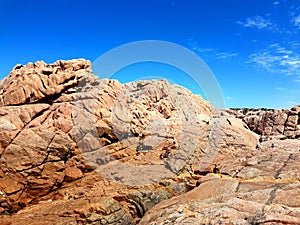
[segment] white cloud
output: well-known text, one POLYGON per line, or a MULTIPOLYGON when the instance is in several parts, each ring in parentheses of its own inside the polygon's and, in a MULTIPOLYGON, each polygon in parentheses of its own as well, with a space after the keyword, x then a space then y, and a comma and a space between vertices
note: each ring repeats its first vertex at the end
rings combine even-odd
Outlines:
POLYGON ((226 99, 227 100, 231 100, 234 99, 230 96, 227 96, 226 99))
POLYGON ((214 52, 214 50, 210 48, 205 48, 195 47, 195 46, 191 48, 191 49, 196 51, 200 53, 210 53, 214 52))
POLYGON ((290 42, 290 44, 291 44, 293 48, 298 48, 300 45, 300 43, 296 42, 290 42))
POLYGON ((292 90, 291 93, 294 94, 299 95, 300 94, 300 90, 292 90))
POLYGON ((299 102, 293 101, 288 101, 287 103, 289 104, 287 105, 294 106, 298 104, 299 104, 299 102))
POLYGON ((249 59, 246 63, 252 63, 261 68, 269 72, 275 73, 279 73, 289 75, 299 75, 300 73, 300 54, 291 50, 286 49, 286 48, 281 46, 277 43, 275 44, 270 45, 265 49, 263 50, 249 55, 249 59))
POLYGON ((214 51, 213 49, 209 48, 200 47, 198 43, 192 38, 191 38, 187 40, 188 42, 188 46, 189 44, 190 49, 196 51, 200 53, 210 53, 214 51))
POLYGON ((219 52, 221 53, 216 53, 216 57, 220 59, 228 59, 234 57, 238 55, 238 53, 224 52, 219 52))
POLYGON ((287 90, 285 88, 281 87, 275 87, 275 90, 282 91, 287 90))
POLYGON ((239 53, 231 52, 226 52, 220 51, 210 48, 200 47, 198 43, 193 39, 188 39, 188 44, 190 47, 190 49, 198 53, 199 53, 200 56, 212 56, 218 59, 224 60, 228 60, 229 59, 237 56, 238 54, 239 53))
POLYGON ((253 16, 255 17, 250 17, 245 20, 244 22, 240 21, 237 21, 237 24, 241 25, 245 27, 256 28, 260 30, 269 30, 275 32, 279 32, 280 30, 277 25, 273 23, 270 19, 261 17, 262 16, 253 16))
POLYGON ((292 19, 293 25, 297 27, 299 30, 300 28, 300 15, 297 16, 292 19))

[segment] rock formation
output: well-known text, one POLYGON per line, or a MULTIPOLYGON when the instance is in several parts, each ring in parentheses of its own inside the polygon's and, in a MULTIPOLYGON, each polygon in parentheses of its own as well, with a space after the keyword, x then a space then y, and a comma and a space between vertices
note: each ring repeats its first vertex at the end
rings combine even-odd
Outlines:
POLYGON ((181 87, 169 84, 166 80, 141 81, 123 84, 115 80, 101 80, 92 74, 90 61, 81 60, 59 61, 49 65, 42 62, 30 63, 26 65, 17 65, 5 79, 0 82, 0 224, 6 225, 41 224, 221 224, 300 224, 300 201, 299 197, 300 179, 299 106, 288 110, 216 110, 200 97, 181 87))
POLYGON ((260 134, 264 140, 276 137, 277 138, 284 139, 288 138, 291 139, 296 138, 296 139, 300 137, 300 106, 296 106, 290 109, 279 110, 267 109, 238 109, 228 110, 228 112, 236 115, 236 117, 243 119, 250 129, 256 133, 260 134))

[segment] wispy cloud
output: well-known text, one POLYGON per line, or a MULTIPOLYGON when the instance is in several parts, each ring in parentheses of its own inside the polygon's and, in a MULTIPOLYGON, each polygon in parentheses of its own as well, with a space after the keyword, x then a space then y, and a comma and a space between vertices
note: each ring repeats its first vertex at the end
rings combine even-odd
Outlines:
POLYGON ((299 30, 300 28, 300 15, 293 17, 292 20, 293 25, 297 27, 299 30))
POLYGON ((300 54, 291 50, 286 49, 286 48, 281 46, 277 43, 268 46, 267 48, 255 53, 250 54, 247 63, 252 63, 261 68, 269 72, 275 73, 279 73, 289 75, 299 75, 300 73, 300 54))
POLYGON ((238 53, 226 52, 219 52, 221 53, 216 53, 216 57, 220 59, 228 59, 234 57, 238 55, 238 53))
POLYGON ((291 90, 290 92, 295 95, 299 95, 300 94, 300 90, 291 90))
POLYGON ((282 87, 275 87, 275 90, 280 91, 285 91, 286 89, 282 87))
POLYGON ((203 48, 195 46, 191 47, 191 49, 200 53, 203 53, 208 54, 206 53, 210 54, 213 54, 214 53, 214 49, 208 48, 203 48))
POLYGON ((248 18, 244 21, 237 21, 237 25, 238 24, 242 26, 252 28, 256 28, 260 30, 269 30, 275 32, 280 32, 278 25, 273 22, 268 18, 265 18, 261 16, 254 16, 248 18))
POLYGON ((233 52, 219 51, 215 49, 211 48, 201 47, 200 46, 194 39, 188 39, 188 44, 191 50, 195 51, 196 52, 201 56, 207 57, 208 56, 212 56, 218 59, 224 60, 228 60, 232 58, 237 56, 239 54, 235 52, 233 52))
POLYGON ((292 107, 300 103, 296 101, 289 101, 287 102, 290 107, 292 107))

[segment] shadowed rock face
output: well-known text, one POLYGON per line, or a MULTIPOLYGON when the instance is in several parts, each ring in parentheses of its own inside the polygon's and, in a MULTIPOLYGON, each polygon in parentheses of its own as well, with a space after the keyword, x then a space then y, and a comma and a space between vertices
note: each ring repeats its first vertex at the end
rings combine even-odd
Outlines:
POLYGON ((299 111, 297 107, 290 110, 272 111, 224 111, 216 110, 200 97, 181 87, 170 84, 164 80, 131 82, 124 85, 115 80, 100 80, 92 74, 90 61, 81 60, 58 61, 50 65, 40 62, 18 65, 13 69, 9 76, 0 82, 0 224, 138 224, 184 224, 300 224, 300 215, 298 194, 300 173, 299 162, 299 111))

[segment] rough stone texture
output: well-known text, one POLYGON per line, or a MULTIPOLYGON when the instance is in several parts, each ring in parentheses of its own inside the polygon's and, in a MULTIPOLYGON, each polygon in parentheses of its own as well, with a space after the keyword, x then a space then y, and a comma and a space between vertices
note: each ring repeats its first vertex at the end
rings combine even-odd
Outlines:
POLYGON ((239 118, 243 119, 252 131, 262 136, 262 139, 265 140, 272 138, 283 139, 289 138, 293 138, 300 139, 300 104, 290 109, 279 110, 265 109, 238 109, 228 110, 229 113, 233 114, 239 118))
POLYGON ((25 66, 17 65, 12 71, 9 76, 0 82, 0 215, 1 224, 134 224, 143 216, 146 211, 159 202, 172 196, 184 193, 192 188, 196 181, 188 172, 192 163, 196 164, 203 153, 199 150, 205 148, 209 129, 209 121, 212 115, 212 109, 208 103, 179 86, 171 85, 166 81, 142 81, 123 85, 114 80, 100 80, 92 74, 90 62, 85 60, 73 60, 71 61, 58 61, 50 65, 41 62, 31 63, 25 66))
POLYGON ((198 180, 199 186, 187 193, 162 202, 150 209, 139 224, 218 224, 243 224, 247 225, 256 224, 300 224, 300 200, 299 196, 300 178, 300 143, 296 140, 278 140, 264 143, 260 150, 253 149, 243 155, 240 149, 235 157, 233 162, 229 154, 225 154, 219 165, 220 169, 217 174, 208 174, 204 177, 198 180), (275 143, 276 147, 272 147, 275 143))
POLYGON ((230 110, 216 110, 200 97, 181 87, 170 84, 164 80, 131 82, 123 85, 115 80, 100 80, 92 74, 90 61, 81 60, 58 61, 50 65, 41 62, 18 65, 13 69, 9 76, 0 82, 0 224, 23 225, 34 224, 135 224, 139 223, 144 224, 300 224, 299 195, 300 166, 299 119, 299 106, 290 110, 262 111, 250 115, 252 111, 230 110))

